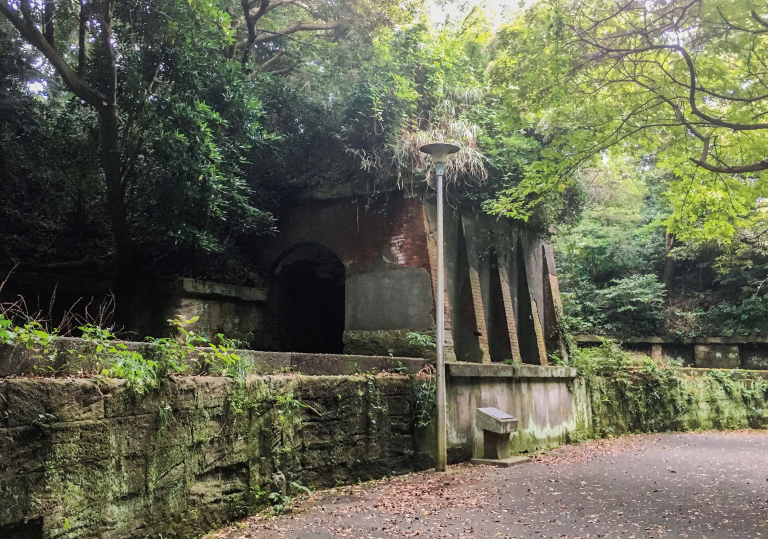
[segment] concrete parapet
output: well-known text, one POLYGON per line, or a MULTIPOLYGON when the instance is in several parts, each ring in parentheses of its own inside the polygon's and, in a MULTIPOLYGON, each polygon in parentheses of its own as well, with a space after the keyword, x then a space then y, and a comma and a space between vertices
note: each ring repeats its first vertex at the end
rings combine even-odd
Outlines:
MULTIPOLYGON (((638 351, 659 359, 675 360, 687 367, 712 368, 739 368, 751 370, 768 369, 768 337, 760 336, 753 336, 690 338, 672 339, 663 337, 649 336, 651 337, 611 338, 621 344, 622 348, 638 351)), ((575 337, 580 346, 599 345, 605 337, 590 335, 580 335, 575 337)))
MULTIPOLYGON (((428 359, 405 357, 320 354, 285 352, 270 352, 246 350, 236 351, 244 362, 246 373, 264 375, 291 372, 312 375, 346 375, 377 372, 416 373, 431 361, 428 359)), ((0 345, 0 378, 15 376, 42 375, 90 375, 99 373, 103 366, 90 355, 89 344, 81 339, 73 338, 61 338, 56 341, 53 361, 35 351, 19 347, 0 345)), ((147 357, 152 357, 156 350, 155 345, 149 343, 131 342, 125 341, 127 349, 140 352, 147 357)), ((188 359, 189 374, 205 374, 205 367, 193 359, 188 359)), ((200 353, 206 352, 206 348, 200 348, 200 353)))
POLYGON ((562 366, 544 366, 524 364, 509 365, 496 363, 494 364, 487 364, 465 363, 458 362, 446 364, 450 375, 454 377, 478 377, 485 378, 489 377, 498 378, 557 378, 572 379, 578 377, 578 370, 572 367, 562 366))

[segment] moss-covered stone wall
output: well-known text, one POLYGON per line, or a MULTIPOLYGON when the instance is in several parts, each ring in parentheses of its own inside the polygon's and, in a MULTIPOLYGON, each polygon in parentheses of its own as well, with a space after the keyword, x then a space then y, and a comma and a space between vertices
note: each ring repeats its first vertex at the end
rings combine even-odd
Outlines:
POLYGON ((413 418, 415 378, 411 376, 249 376, 245 383, 222 377, 179 377, 165 380, 159 389, 139 397, 120 380, 92 381, 74 378, 0 378, 0 538, 77 538, 192 537, 253 511, 266 503, 269 494, 300 485, 308 487, 331 486, 429 467, 430 457, 415 451, 413 418))
POLYGON ((715 369, 671 369, 665 372, 650 369, 629 371, 610 377, 592 377, 587 380, 589 397, 591 401, 592 434, 598 436, 617 435, 633 432, 651 432, 768 427, 768 376, 762 371, 725 370, 715 369))

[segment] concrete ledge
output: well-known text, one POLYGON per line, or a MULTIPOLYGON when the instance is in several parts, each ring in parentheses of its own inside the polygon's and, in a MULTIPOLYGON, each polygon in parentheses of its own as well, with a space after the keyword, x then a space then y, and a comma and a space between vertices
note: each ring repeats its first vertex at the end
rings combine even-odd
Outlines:
MULTIPOLYGON (((246 372, 250 374, 268 375, 287 371, 310 375, 349 375, 362 373, 391 372, 406 374, 414 374, 431 362, 427 359, 399 357, 294 353, 290 352, 270 352, 247 350, 236 351, 244 362, 246 372)), ((25 348, 0 345, 0 377, 61 374, 66 375, 78 374, 87 375, 99 373, 102 366, 91 357, 92 353, 85 341, 75 338, 61 338, 56 341, 55 359, 51 361, 46 357, 25 348)), ((154 345, 148 343, 124 341, 129 350, 136 351, 147 357, 152 357, 156 349, 154 345)), ((205 374, 205 367, 192 359, 188 359, 189 374, 205 374)), ((207 350, 200 347, 199 352, 207 350)))
POLYGON ((733 378, 740 379, 759 378, 768 379, 768 371, 764 370, 753 370, 731 369, 698 368, 697 368, 682 368, 684 373, 691 376, 707 376, 710 371, 727 371, 733 378))
POLYGON ((158 283, 155 289, 159 292, 170 293, 176 294, 181 293, 204 297, 213 297, 233 299, 243 301, 267 302, 267 291, 264 289, 206 281, 184 278, 172 282, 158 283))
POLYGON ((505 377, 512 378, 575 378, 579 375, 577 369, 565 366, 544 366, 524 364, 513 365, 499 364, 484 364, 474 363, 452 362, 446 364, 449 374, 455 377, 488 377, 501 378, 505 377))
POLYGON ((602 342, 602 339, 610 339, 620 343, 635 344, 662 344, 671 345, 680 344, 691 345, 700 344, 704 345, 709 344, 751 344, 756 343, 761 344, 768 343, 768 337, 764 336, 759 336, 709 337, 673 339, 669 338, 654 336, 620 338, 609 336, 585 335, 578 335, 574 337, 578 343, 591 344, 598 344, 602 342))
POLYGON ((428 359, 400 357, 300 353, 288 352, 270 352, 246 350, 239 350, 238 354, 249 364, 248 371, 259 374, 270 374, 287 371, 310 375, 347 375, 376 372, 395 372, 405 374, 414 374, 430 363, 428 359))
POLYGON ((479 465, 487 465, 499 467, 509 467, 530 462, 530 457, 522 456, 514 456, 503 459, 496 459, 474 458, 471 459, 472 464, 479 465))

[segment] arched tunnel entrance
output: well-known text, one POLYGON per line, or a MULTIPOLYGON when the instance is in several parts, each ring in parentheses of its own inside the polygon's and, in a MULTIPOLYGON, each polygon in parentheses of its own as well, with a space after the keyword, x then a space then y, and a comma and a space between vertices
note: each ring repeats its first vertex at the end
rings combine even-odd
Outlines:
POLYGON ((273 272, 273 299, 280 340, 280 346, 283 351, 318 353, 342 353, 345 321, 345 266, 332 251, 316 243, 310 243, 293 247, 285 253, 273 272))

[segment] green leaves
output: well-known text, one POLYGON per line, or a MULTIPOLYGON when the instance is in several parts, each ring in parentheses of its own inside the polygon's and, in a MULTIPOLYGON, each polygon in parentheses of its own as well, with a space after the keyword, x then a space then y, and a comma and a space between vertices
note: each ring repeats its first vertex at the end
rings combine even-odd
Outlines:
POLYGON ((752 0, 735 0, 724 5, 713 0, 690 2, 631 2, 620 5, 603 0, 562 1, 552 0, 537 3, 518 20, 500 29, 501 52, 488 71, 493 91, 504 105, 503 125, 534 129, 546 147, 539 158, 524 170, 524 179, 504 190, 485 207, 493 213, 525 219, 551 205, 554 193, 564 193, 580 170, 598 165, 608 156, 636 158, 654 155, 657 165, 671 171, 679 180, 670 184, 668 195, 674 210, 668 225, 684 241, 699 243, 714 240, 727 244, 754 221, 759 201, 766 196, 764 172, 738 173, 739 166, 762 162, 768 142, 768 129, 760 123, 768 110, 768 98, 764 97, 765 68, 757 66, 768 53, 768 37, 748 13, 759 8, 752 0), (701 168, 715 163, 724 170, 718 173, 701 168))
POLYGON ((0 314, 0 344, 12 346, 22 346, 33 354, 38 357, 44 358, 52 362, 56 359, 57 351, 56 342, 59 337, 55 330, 49 333, 40 322, 29 318, 21 325, 14 325, 11 319, 7 318, 4 314, 0 314))

